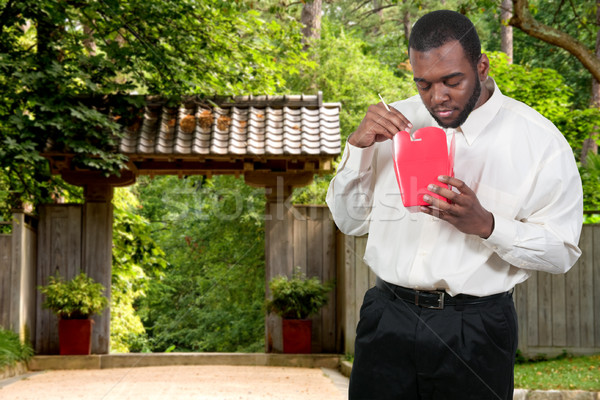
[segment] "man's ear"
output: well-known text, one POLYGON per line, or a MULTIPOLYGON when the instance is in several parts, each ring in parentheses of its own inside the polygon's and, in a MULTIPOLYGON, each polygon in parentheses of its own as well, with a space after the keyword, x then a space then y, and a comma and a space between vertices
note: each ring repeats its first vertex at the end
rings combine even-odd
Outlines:
POLYGON ((487 79, 489 71, 490 65, 489 60, 486 54, 482 54, 477 64, 477 68, 478 76, 480 81, 483 82, 487 79))

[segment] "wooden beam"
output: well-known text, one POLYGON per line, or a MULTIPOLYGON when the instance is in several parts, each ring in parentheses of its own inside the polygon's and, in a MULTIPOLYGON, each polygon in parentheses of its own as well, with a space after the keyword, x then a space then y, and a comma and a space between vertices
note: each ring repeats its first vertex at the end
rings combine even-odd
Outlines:
POLYGON ((136 175, 134 172, 127 170, 122 170, 120 176, 115 175, 105 176, 101 171, 84 171, 62 170, 60 173, 64 180, 68 183, 77 186, 85 186, 98 184, 99 185, 108 185, 113 187, 122 186, 127 186, 135 183, 136 175))
POLYGON ((283 172, 279 173, 277 172, 255 171, 248 171, 244 173, 245 182, 249 185, 255 187, 267 187, 276 188, 281 185, 292 188, 306 186, 312 182, 314 176, 314 172, 283 172))

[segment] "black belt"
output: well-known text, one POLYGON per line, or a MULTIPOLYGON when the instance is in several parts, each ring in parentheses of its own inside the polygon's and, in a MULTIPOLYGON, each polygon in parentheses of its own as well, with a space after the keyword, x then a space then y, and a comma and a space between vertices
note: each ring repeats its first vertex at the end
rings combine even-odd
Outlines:
POLYGON ((507 292, 481 297, 463 294, 459 294, 455 296, 451 296, 444 291, 435 290, 433 291, 425 291, 410 289, 389 283, 377 278, 376 285, 379 289, 389 292, 399 298, 421 307, 435 309, 442 309, 446 306, 465 305, 482 303, 506 296, 510 296, 512 292, 507 292))

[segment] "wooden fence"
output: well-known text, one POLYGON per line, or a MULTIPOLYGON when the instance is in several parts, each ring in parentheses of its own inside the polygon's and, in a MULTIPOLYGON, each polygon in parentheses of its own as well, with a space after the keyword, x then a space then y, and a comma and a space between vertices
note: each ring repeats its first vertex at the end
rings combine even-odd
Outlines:
MULTIPOLYGON (((587 225, 583 227, 580 245, 583 254, 574 267, 566 274, 554 275, 542 272, 536 272, 524 283, 516 286, 514 295, 519 323, 519 348, 524 355, 545 354, 549 356, 557 355, 565 351, 572 354, 587 354, 600 353, 600 225, 587 225)), ((338 242, 341 246, 338 255, 339 265, 343 270, 344 292, 344 304, 339 306, 345 309, 342 324, 345 352, 353 352, 355 330, 364 293, 375 284, 375 276, 363 262, 363 258, 367 237, 348 237, 338 233, 338 242)))
MULTIPOLYGON (((329 304, 317 315, 313 317, 313 352, 338 353, 353 352, 356 325, 364 293, 375 284, 375 276, 363 262, 363 258, 367 237, 352 237, 343 235, 336 229, 328 209, 322 206, 285 207, 269 204, 266 214, 266 283, 273 276, 291 274, 294 267, 299 267, 310 276, 317 276, 325 281, 336 279, 336 291, 331 294, 329 304)), ((81 208, 64 206, 52 208, 52 215, 41 214, 39 240, 36 230, 36 221, 24 214, 14 214, 12 235, 0 235, 0 326, 12 329, 35 342, 37 352, 53 352, 56 338, 49 327, 54 322, 47 310, 41 311, 39 305, 41 300, 35 286, 58 269, 64 274, 74 273, 80 266, 83 258, 77 240, 81 240, 81 208), (51 222, 53 229, 41 229, 51 222), (39 261, 37 255, 38 244, 40 251, 39 261)), ((524 354, 531 355, 542 353, 549 355, 559 354, 564 350, 573 354, 600 354, 600 225, 585 225, 583 229, 580 245, 584 255, 567 274, 555 275, 537 272, 528 281, 516 287, 515 298, 519 321, 519 347, 524 354)), ((270 315, 266 321, 267 351, 281 351, 280 320, 270 315)), ((91 246, 98 241, 87 239, 91 246)))

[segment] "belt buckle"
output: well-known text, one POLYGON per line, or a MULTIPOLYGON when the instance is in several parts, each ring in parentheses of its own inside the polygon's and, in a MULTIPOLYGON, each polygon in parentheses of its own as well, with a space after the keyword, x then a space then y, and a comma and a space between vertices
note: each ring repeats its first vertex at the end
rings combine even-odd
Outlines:
POLYGON ((415 290, 415 305, 425 308, 432 309, 438 309, 440 310, 444 308, 444 304, 445 292, 443 291, 423 291, 415 290), (420 293, 432 294, 437 296, 437 304, 424 304, 419 301, 419 297, 420 293))

